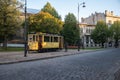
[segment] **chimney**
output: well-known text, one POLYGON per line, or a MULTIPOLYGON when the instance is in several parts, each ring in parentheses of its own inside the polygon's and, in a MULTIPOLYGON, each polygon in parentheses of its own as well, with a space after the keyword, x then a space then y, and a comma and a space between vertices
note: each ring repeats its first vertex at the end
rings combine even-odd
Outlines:
POLYGON ((113 16, 113 11, 111 11, 111 15, 113 16))

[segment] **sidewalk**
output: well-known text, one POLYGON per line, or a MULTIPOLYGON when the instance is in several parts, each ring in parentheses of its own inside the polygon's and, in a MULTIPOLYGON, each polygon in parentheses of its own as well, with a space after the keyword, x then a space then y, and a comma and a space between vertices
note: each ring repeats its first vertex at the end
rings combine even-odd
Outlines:
POLYGON ((27 53, 27 57, 24 57, 24 52, 23 51, 19 52, 0 52, 0 65, 3 64, 9 64, 21 62, 31 61, 38 60, 47 59, 57 57, 65 56, 79 54, 89 52, 94 50, 83 50, 77 51, 77 49, 73 50, 68 50, 66 53, 65 50, 55 51, 57 52, 52 52, 38 53, 33 52, 28 54, 27 53))

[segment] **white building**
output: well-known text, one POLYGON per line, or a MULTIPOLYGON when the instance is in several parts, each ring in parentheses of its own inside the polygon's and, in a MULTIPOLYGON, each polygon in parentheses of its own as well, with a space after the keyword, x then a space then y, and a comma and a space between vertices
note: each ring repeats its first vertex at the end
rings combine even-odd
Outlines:
POLYGON ((84 45, 84 47, 91 47, 96 45, 94 43, 90 36, 93 29, 94 31, 95 27, 95 26, 99 20, 100 22, 101 20, 106 22, 106 25, 107 23, 109 28, 111 25, 112 24, 116 21, 120 21, 120 16, 115 16, 113 13, 113 11, 109 11, 105 10, 105 13, 99 13, 95 12, 95 14, 91 14, 89 17, 85 18, 81 18, 81 23, 79 24, 80 30, 81 35, 80 36, 84 45))
POLYGON ((82 42, 85 48, 86 47, 90 47, 94 46, 94 43, 90 36, 92 31, 94 30, 95 26, 96 25, 85 24, 87 23, 82 23, 78 26, 80 26, 80 35, 82 42))

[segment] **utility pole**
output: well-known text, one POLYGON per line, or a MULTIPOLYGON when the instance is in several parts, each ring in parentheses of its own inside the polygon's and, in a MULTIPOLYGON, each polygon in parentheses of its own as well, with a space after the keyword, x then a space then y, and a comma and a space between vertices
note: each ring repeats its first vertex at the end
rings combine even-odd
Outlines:
POLYGON ((25 0, 25 20, 24 33, 24 57, 27 57, 27 46, 28 48, 27 43, 27 18, 26 20, 27 16, 27 0, 25 0))
MULTIPOLYGON (((85 3, 85 2, 82 2, 80 5, 78 2, 78 28, 79 26, 79 8, 82 4, 83 9, 85 6, 86 8, 85 3)), ((78 52, 80 49, 81 44, 79 43, 81 43, 79 38, 78 43, 78 52)), ((84 43, 84 39, 83 38, 83 43, 84 43)), ((84 45, 84 44, 83 44, 83 45, 84 45)))
POLYGON ((85 6, 86 8, 85 3, 85 2, 82 2, 80 5, 78 2, 78 26, 79 24, 79 8, 82 4, 83 9, 85 6))

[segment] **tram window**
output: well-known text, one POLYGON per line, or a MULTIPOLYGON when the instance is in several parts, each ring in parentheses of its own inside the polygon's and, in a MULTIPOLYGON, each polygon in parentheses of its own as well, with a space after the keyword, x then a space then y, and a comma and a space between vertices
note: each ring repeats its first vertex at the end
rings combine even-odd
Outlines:
POLYGON ((32 41, 32 38, 29 38, 29 41, 32 41))
POLYGON ((39 41, 42 42, 42 36, 39 35, 39 41))
POLYGON ((54 42, 58 42, 58 37, 54 37, 54 42))
POLYGON ((38 36, 36 36, 36 41, 38 41, 38 36))
POLYGON ((35 35, 33 35, 33 41, 35 41, 35 35))
POLYGON ((53 42, 54 41, 52 35, 51 38, 51 42, 53 42))
POLYGON ((49 36, 44 36, 44 42, 49 42, 49 36))

